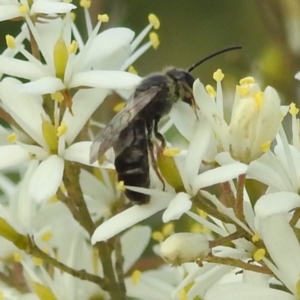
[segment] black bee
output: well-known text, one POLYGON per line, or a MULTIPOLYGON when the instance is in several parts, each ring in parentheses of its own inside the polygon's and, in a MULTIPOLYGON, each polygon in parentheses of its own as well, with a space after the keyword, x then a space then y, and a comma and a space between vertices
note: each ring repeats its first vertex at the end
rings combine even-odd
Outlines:
MULTIPOLYGON (((116 155, 115 162, 115 166, 119 181, 124 181, 125 185, 140 187, 149 188, 150 184, 148 149, 150 154, 152 164, 159 178, 163 181, 156 167, 155 158, 151 138, 154 133, 155 138, 161 142, 161 146, 165 148, 165 141, 163 136, 158 132, 158 124, 161 118, 170 112, 173 104, 181 100, 192 106, 196 113, 196 106, 193 94, 193 84, 195 80, 189 73, 205 61, 215 56, 228 51, 242 48, 238 46, 234 46, 217 52, 196 63, 186 71, 174 68, 167 69, 164 73, 150 75, 143 79, 136 89, 133 95, 123 110, 113 117, 113 118, 103 130, 98 133, 91 147, 90 156, 90 162, 93 163, 112 146, 116 155)), ((139 193, 134 191, 126 190, 125 195, 134 203, 139 205, 148 203, 150 196, 145 194, 139 193)))

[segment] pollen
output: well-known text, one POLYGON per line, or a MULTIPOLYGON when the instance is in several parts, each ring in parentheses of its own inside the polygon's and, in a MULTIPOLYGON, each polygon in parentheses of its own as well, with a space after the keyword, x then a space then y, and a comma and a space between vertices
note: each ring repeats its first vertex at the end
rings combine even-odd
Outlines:
POLYGON ((257 109, 259 112, 262 108, 263 104, 263 97, 264 95, 262 91, 257 92, 254 96, 254 98, 256 102, 257 105, 257 109))
POLYGON ((16 133, 13 132, 12 134, 8 135, 6 139, 7 139, 7 141, 11 143, 15 143, 17 139, 17 137, 16 133))
POLYGON ((90 8, 91 4, 91 0, 80 0, 80 6, 84 8, 90 8))
POLYGON ((19 8, 19 13, 23 15, 27 13, 29 11, 29 7, 25 5, 21 5, 19 8))
POLYGON ((75 54, 77 52, 78 48, 78 44, 74 39, 71 44, 68 46, 68 50, 69 54, 75 54))
POLYGON ((292 115, 297 115, 299 111, 299 110, 296 106, 296 104, 292 102, 290 105, 289 113, 292 115))
POLYGON ((209 95, 210 96, 213 98, 217 97, 216 96, 216 92, 214 88, 210 85, 206 85, 206 87, 205 87, 207 92, 209 95))
POLYGON ((159 40, 158 34, 154 32, 150 32, 149 36, 149 40, 150 40, 154 49, 157 49, 160 43, 159 40))
POLYGON ((60 103, 64 100, 64 97, 62 93, 60 92, 56 92, 51 94, 51 99, 56 101, 60 103))
POLYGON ((165 224, 162 229, 162 233, 165 237, 170 235, 170 234, 174 232, 174 229, 175 227, 173 222, 171 222, 166 224, 165 224))
POLYGON ((165 148, 163 152, 164 156, 171 157, 173 157, 180 153, 182 151, 178 148, 165 148))
POLYGON ((65 122, 63 121, 62 120, 61 124, 57 129, 57 137, 61 137, 63 135, 67 132, 68 128, 65 122))
POLYGON ((109 16, 106 14, 99 14, 97 18, 99 22, 107 23, 109 20, 109 16))
POLYGON ((250 88, 247 86, 237 86, 236 89, 237 93, 242 96, 246 96, 250 94, 250 88))
POLYGON ((120 111, 125 107, 126 103, 127 102, 123 101, 118 103, 113 107, 113 111, 117 113, 118 112, 120 111))
POLYGON ((124 185, 124 181, 119 181, 116 187, 116 189, 124 192, 126 189, 124 185))
POLYGON ((221 69, 218 69, 217 71, 213 73, 213 79, 216 81, 222 81, 225 75, 223 73, 221 69))
POLYGON ((239 81, 240 85, 252 84, 256 82, 255 81, 253 77, 249 76, 244 78, 243 78, 239 81))
POLYGON ((265 153, 266 152, 270 150, 271 145, 271 141, 267 141, 269 142, 266 142, 260 145, 260 150, 265 153))
POLYGON ((260 240, 260 237, 258 232, 254 232, 256 233, 252 236, 252 242, 254 242, 254 243, 260 240))
POLYGON ((138 74, 138 73, 134 67, 132 66, 131 66, 128 68, 128 72, 134 74, 138 74))
POLYGON ((136 270, 132 273, 131 278, 131 280, 134 285, 138 284, 138 283, 140 280, 142 275, 141 271, 137 270, 136 270))
POLYGON ((154 241, 161 242, 164 240, 164 236, 162 232, 160 231, 154 231, 152 234, 152 238, 154 241))
POLYGON ((259 261, 264 257, 265 257, 265 249, 261 248, 259 249, 255 252, 253 256, 254 260, 258 262, 259 261))
POLYGON ((148 19, 150 24, 152 24, 153 28, 157 30, 158 28, 159 30, 160 25, 160 21, 156 15, 151 13, 151 14, 148 15, 148 19))
POLYGON ((14 253, 13 256, 14 261, 17 262, 21 262, 23 259, 22 255, 19 253, 14 253))
POLYGON ((14 37, 8 34, 5 36, 6 42, 6 44, 8 48, 14 49, 16 48, 15 39, 14 37))
POLYGON ((43 262, 43 260, 41 258, 33 257, 32 260, 34 264, 34 265, 38 266, 42 266, 43 262))
POLYGON ((42 234, 40 238, 42 242, 47 242, 51 240, 53 236, 53 232, 49 230, 50 231, 47 231, 43 234, 42 234))

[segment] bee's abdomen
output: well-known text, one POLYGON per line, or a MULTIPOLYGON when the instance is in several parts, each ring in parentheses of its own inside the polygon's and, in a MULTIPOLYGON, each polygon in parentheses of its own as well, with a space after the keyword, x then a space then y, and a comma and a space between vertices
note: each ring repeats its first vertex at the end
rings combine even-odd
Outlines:
MULTIPOLYGON (((150 184, 149 171, 148 148, 147 142, 146 125, 144 119, 138 119, 133 121, 131 125, 132 127, 134 137, 132 143, 126 148, 116 157, 115 161, 115 165, 118 176, 118 181, 124 181, 124 184, 134 186, 148 188, 150 184)), ((137 204, 144 204, 148 202, 150 197, 144 194, 128 190, 126 190, 125 194, 129 199, 137 204)))

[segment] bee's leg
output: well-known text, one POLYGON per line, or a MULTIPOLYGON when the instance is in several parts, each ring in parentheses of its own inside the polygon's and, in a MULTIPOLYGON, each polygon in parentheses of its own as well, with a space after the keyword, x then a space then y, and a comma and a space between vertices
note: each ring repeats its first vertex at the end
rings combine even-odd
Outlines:
POLYGON ((151 122, 147 122, 146 127, 147 125, 147 139, 148 145, 151 161, 152 167, 159 179, 162 183, 163 187, 163 190, 165 190, 165 183, 163 178, 158 169, 157 162, 154 153, 154 146, 152 141, 151 140, 151 135, 153 128, 153 123, 151 122))
POLYGON ((156 118, 154 121, 154 134, 157 139, 161 142, 161 146, 164 150, 166 147, 166 142, 163 136, 158 130, 158 123, 160 119, 161 118, 156 118))

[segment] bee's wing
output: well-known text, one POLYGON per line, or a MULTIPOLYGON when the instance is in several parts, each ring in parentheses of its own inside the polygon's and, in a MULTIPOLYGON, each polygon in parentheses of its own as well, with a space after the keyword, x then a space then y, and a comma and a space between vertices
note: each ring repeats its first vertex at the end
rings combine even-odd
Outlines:
MULTIPOLYGON (((127 127, 137 114, 153 99, 160 89, 160 86, 152 86, 146 90, 141 92, 135 97, 129 100, 126 106, 119 113, 115 115, 105 128, 100 131, 95 138, 90 150, 90 163, 93 163, 111 147, 116 143, 122 130, 127 127)), ((127 140, 123 147, 123 149, 130 144, 133 138, 133 135, 129 134, 126 139, 127 140)))

